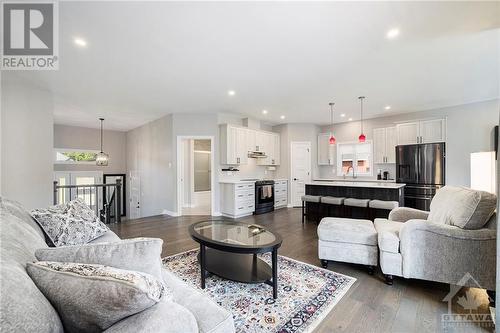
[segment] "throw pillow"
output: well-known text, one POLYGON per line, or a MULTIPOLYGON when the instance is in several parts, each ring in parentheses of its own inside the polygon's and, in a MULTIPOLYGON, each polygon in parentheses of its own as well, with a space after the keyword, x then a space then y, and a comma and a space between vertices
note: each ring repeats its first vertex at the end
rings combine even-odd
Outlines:
POLYGON ((34 209, 31 214, 48 235, 55 246, 72 245, 80 245, 85 244, 101 236, 109 230, 107 226, 99 220, 92 209, 89 208, 81 198, 70 201, 66 204, 54 206, 44 209, 34 209))
POLYGON ((66 331, 73 332, 101 332, 122 319, 142 311, 156 304, 162 299, 171 298, 171 294, 161 281, 148 274, 133 271, 123 270, 107 266, 86 264, 50 262, 27 263, 27 272, 39 289, 58 311, 66 331))
POLYGON ((36 250, 35 255, 38 260, 43 261, 68 262, 92 264, 99 264, 127 270, 132 270, 150 274, 161 280, 162 276, 161 254, 163 241, 157 238, 136 238, 132 239, 121 240, 116 242, 96 243, 72 246, 63 246, 55 248, 44 248, 36 250))

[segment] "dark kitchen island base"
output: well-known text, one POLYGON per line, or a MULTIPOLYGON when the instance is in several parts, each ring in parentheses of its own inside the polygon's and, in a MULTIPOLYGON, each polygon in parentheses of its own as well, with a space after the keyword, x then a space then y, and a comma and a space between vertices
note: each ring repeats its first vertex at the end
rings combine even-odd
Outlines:
MULTIPOLYGON (((341 185, 329 184, 325 182, 318 182, 318 184, 312 183, 305 185, 305 192, 307 195, 339 197, 361 199, 379 200, 388 201, 397 201, 400 207, 404 207, 404 184, 396 184, 392 183, 388 184, 373 185, 373 183, 368 183, 364 186, 362 182, 358 182, 356 186, 341 185)), ((321 205, 306 203, 306 210, 316 216, 321 216, 323 212, 321 211, 313 211, 320 209, 321 205)))

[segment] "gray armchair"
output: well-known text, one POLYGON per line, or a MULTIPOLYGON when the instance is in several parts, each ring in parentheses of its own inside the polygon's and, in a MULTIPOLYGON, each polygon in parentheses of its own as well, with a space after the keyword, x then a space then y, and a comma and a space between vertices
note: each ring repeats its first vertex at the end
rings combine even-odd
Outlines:
POLYGON ((378 235, 381 268, 386 277, 387 283, 392 284, 393 275, 398 276, 482 288, 495 291, 496 243, 496 216, 494 212, 496 205, 496 196, 486 192, 477 191, 466 188, 446 186, 439 190, 431 203, 431 211, 427 212, 403 207, 392 210, 388 219, 375 219, 375 225, 378 235))

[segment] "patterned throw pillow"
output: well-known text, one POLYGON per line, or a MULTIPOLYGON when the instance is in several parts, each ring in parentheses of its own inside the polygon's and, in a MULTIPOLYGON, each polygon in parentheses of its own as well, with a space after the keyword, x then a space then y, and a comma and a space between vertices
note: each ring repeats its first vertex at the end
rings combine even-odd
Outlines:
POLYGON ((27 272, 40 290, 58 311, 64 326, 65 331, 72 332, 101 332, 122 319, 142 311, 156 304, 161 300, 171 299, 172 295, 170 290, 158 279, 151 275, 134 271, 129 271, 107 266, 90 264, 66 263, 42 261, 40 262, 27 264, 27 272))
POLYGON ((55 246, 72 245, 83 245, 101 236, 109 230, 107 226, 99 220, 92 209, 89 208, 82 199, 78 198, 65 204, 53 206, 46 209, 36 209, 30 212, 32 216, 38 223, 50 238, 55 246))

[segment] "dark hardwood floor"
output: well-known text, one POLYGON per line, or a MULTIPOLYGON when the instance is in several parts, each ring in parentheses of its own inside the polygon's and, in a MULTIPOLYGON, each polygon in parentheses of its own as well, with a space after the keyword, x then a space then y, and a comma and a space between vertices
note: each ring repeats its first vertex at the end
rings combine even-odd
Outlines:
MULTIPOLYGON (((363 266, 333 262, 330 262, 328 268, 333 271, 354 277, 358 280, 349 291, 327 316, 314 332, 465 332, 493 332, 491 325, 470 324, 460 327, 443 328, 441 317, 448 312, 448 304, 442 301, 449 291, 449 285, 424 281, 395 278, 394 286, 385 285, 380 269, 371 277, 363 266)), ((321 267, 317 254, 316 222, 306 222, 305 226, 301 225, 300 209, 281 209, 272 213, 242 218, 238 220, 264 225, 279 233, 283 238, 283 244, 278 254, 321 267)), ((122 238, 145 237, 157 237, 164 240, 162 256, 167 256, 195 248, 199 246, 189 237, 188 226, 193 223, 211 218, 206 216, 187 216, 179 217, 157 216, 123 222, 118 225, 111 225, 111 229, 122 238)), ((464 296, 468 291, 468 300, 473 296, 480 305, 479 309, 473 313, 489 313, 487 296, 484 290, 469 288, 463 288, 454 298, 464 296)), ((452 313, 470 313, 455 302, 452 307, 452 313)))

